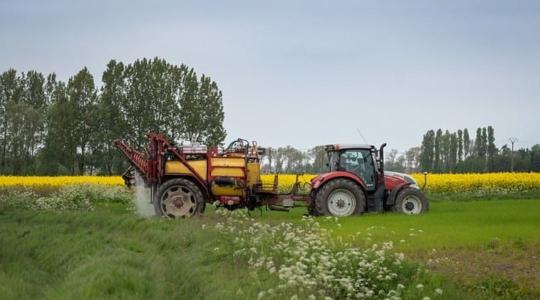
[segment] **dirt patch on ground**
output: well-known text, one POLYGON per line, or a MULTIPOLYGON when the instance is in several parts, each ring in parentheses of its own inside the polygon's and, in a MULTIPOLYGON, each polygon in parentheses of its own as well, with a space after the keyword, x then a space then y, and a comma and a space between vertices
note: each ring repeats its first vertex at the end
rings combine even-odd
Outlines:
POLYGON ((482 247, 474 248, 432 249, 431 251, 409 255, 412 259, 422 262, 430 271, 448 276, 457 283, 472 288, 490 288, 501 289, 501 296, 510 296, 514 293, 540 299, 540 244, 528 245, 519 241, 503 246, 498 240, 495 240, 482 247))

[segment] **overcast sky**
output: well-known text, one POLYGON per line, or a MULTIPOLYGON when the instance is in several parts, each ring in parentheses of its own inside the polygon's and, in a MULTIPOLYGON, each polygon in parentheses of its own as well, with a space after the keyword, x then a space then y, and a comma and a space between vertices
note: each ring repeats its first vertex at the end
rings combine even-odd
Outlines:
POLYGON ((425 130, 440 128, 454 130, 466 127, 473 132, 479 126, 494 125, 497 145, 502 146, 511 135, 519 138, 518 147, 540 143, 540 1, 288 1, 158 1, 154 4, 137 1, 0 1, 0 72, 12 67, 20 71, 35 69, 44 73, 54 72, 64 81, 86 65, 99 82, 107 62, 112 58, 128 63, 138 58, 159 56, 175 64, 184 63, 212 77, 223 91, 228 140, 240 137, 258 140, 261 145, 291 145, 302 149, 326 143, 362 143, 357 127, 371 144, 388 143, 390 148, 403 150, 419 144, 425 130))

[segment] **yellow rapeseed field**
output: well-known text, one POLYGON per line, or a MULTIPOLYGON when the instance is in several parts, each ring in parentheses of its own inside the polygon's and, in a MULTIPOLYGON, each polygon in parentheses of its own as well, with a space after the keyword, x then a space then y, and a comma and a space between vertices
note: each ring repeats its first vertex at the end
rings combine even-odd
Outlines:
MULTIPOLYGON (((496 192, 498 191, 505 192, 515 192, 532 190, 536 189, 540 189, 540 173, 469 173, 465 174, 429 174, 427 181, 427 190, 435 192, 446 192, 450 193, 469 192, 474 192, 480 190, 496 192)), ((424 174, 413 174, 413 176, 418 182, 420 186, 424 183, 424 174)))
MULTIPOLYGON (((516 192, 540 189, 540 173, 470 173, 466 174, 428 174, 427 190, 433 192, 442 192, 453 193, 482 191, 499 192, 516 192)), ((0 176, 0 187, 17 186, 57 186, 87 184, 112 185, 123 185, 123 181, 120 176, 0 176)), ((296 180, 296 175, 292 174, 279 174, 279 186, 280 190, 289 190, 296 180)), ((274 179, 274 174, 265 174, 261 176, 264 184, 269 185, 273 183, 274 179)), ((317 175, 311 174, 307 174, 299 176, 300 183, 309 183, 312 178, 317 175)), ((423 174, 412 174, 421 187, 424 182, 424 178, 423 174)))
MULTIPOLYGON (((483 191, 498 192, 516 192, 540 189, 540 173, 468 173, 464 174, 428 174, 428 179, 426 189, 432 192, 445 192, 450 193, 483 191)), ((292 174, 279 174, 279 185, 281 189, 289 188, 295 183, 296 176, 292 174)), ((266 174, 261 176, 264 184, 272 184, 275 175, 266 174)), ((421 187, 424 183, 424 174, 411 174, 421 187)), ((316 175, 310 174, 299 176, 300 183, 308 182, 316 175)))

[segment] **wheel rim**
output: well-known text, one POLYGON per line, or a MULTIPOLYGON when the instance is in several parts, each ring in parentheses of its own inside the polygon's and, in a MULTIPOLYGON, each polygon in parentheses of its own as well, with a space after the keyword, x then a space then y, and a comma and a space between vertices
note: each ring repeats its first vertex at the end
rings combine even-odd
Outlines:
POLYGON ((330 193, 328 197, 328 208, 330 213, 335 216, 347 216, 352 215, 355 210, 356 206, 356 199, 353 193, 348 190, 344 189, 338 189, 330 193))
POLYGON ((402 203, 402 211, 407 214, 420 214, 422 209, 422 203, 421 201, 418 197, 411 195, 405 198, 402 203))
POLYGON ((190 217, 195 213, 196 209, 196 199, 194 193, 189 189, 183 186, 172 186, 166 190, 163 194, 161 198, 161 208, 164 214, 169 217, 174 218, 190 217))

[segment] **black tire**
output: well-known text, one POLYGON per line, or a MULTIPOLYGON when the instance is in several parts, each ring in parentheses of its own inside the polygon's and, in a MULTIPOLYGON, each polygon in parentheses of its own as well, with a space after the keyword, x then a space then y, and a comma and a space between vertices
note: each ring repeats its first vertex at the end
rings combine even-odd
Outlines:
MULTIPOLYGON (((310 209, 310 214, 318 216, 322 215, 329 216, 345 216, 359 214, 365 211, 366 200, 364 192, 358 184, 352 181, 346 179, 338 178, 331 181, 325 184, 319 189, 314 197, 314 200, 310 209), (336 200, 331 199, 331 194, 341 192, 345 195, 353 196, 344 201, 342 199, 344 209, 343 214, 336 214, 336 206, 340 206, 338 204, 329 202, 336 200), (355 206, 348 209, 345 207, 354 205, 355 206), (350 202, 354 200, 354 204, 350 202)), ((340 200, 338 197, 338 203, 340 200)))
POLYGON ((167 181, 160 185, 157 191, 153 202, 156 215, 169 218, 182 218, 194 216, 203 212, 205 203, 203 194, 198 186, 188 179, 180 178, 175 178, 167 181))
POLYGON ((398 193, 393 209, 395 212, 399 212, 407 214, 418 214, 427 212, 429 209, 429 202, 425 195, 420 190, 413 188, 406 188, 398 193))

